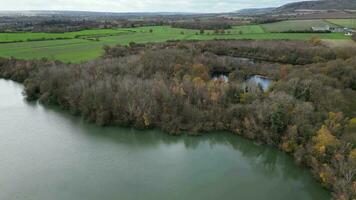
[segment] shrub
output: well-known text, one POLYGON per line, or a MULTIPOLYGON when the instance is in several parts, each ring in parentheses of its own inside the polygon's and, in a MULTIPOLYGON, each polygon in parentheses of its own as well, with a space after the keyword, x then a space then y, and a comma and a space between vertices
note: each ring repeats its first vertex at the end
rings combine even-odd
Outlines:
POLYGON ((321 45, 321 41, 320 37, 314 36, 310 39, 311 44, 314 44, 312 45, 317 46, 321 45))

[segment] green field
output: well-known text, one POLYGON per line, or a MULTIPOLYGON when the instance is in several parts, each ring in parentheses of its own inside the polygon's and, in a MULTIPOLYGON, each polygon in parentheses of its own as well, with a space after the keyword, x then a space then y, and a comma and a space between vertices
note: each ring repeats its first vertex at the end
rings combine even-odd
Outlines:
POLYGON ((0 42, 23 42, 31 40, 44 40, 59 39, 57 38, 64 39, 73 39, 77 37, 96 36, 102 37, 103 36, 108 36, 122 34, 126 34, 130 33, 130 30, 126 29, 99 29, 97 30, 86 30, 74 32, 58 33, 0 33, 0 42))
POLYGON ((232 33, 240 33, 241 30, 241 33, 246 34, 250 34, 254 33, 252 34, 259 33, 265 33, 264 29, 259 25, 248 25, 244 26, 234 26, 232 30, 232 33))
MULTIPOLYGON (((23 59, 44 58, 55 59, 67 62, 78 62, 85 61, 97 58, 103 53, 102 45, 114 45, 119 44, 126 45, 132 42, 140 43, 157 42, 163 42, 169 40, 202 40, 225 39, 254 39, 258 40, 283 39, 307 40, 314 36, 318 36, 322 39, 349 39, 341 33, 329 33, 325 34, 311 33, 271 33, 265 32, 261 26, 257 25, 249 26, 235 26, 225 34, 215 34, 214 31, 206 31, 204 35, 198 34, 199 31, 193 30, 174 28, 167 26, 146 27, 127 29, 116 29, 90 30, 68 33, 62 33, 72 39, 39 41, 8 43, 0 44, 0 57, 14 57, 23 59), (100 41, 87 40, 88 38, 98 36, 100 41), (153 29, 151 34, 149 29, 153 29), (79 35, 83 37, 76 38, 79 35)), ((37 36, 35 33, 14 33, 6 38, 0 34, 0 42, 6 41, 9 38, 19 38, 23 40, 37 36)), ((52 38, 52 34, 39 33, 52 38)))
POLYGON ((297 31, 304 31, 311 30, 313 26, 314 27, 320 27, 329 25, 330 26, 336 26, 324 20, 318 20, 320 19, 317 20, 294 20, 284 21, 261 25, 264 29, 265 31, 270 32, 278 32, 297 31))
POLYGON ((356 28, 356 19, 328 19, 327 21, 330 23, 341 26, 351 28, 356 28))

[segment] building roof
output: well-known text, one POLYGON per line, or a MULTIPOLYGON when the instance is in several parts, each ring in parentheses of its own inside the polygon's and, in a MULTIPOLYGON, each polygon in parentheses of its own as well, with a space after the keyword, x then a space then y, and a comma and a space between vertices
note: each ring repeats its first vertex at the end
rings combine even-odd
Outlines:
POLYGON ((312 27, 312 30, 317 31, 322 31, 320 30, 325 31, 330 30, 330 26, 323 26, 321 27, 312 27))

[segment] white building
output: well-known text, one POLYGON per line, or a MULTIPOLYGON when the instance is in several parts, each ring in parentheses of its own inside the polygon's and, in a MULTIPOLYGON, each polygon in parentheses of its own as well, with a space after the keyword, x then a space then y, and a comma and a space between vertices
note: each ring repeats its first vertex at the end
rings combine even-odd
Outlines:
POLYGON ((315 32, 319 32, 330 31, 330 26, 326 25, 328 26, 316 27, 312 27, 312 30, 315 32))
POLYGON ((345 33, 345 36, 352 36, 354 34, 352 32, 349 32, 345 33))

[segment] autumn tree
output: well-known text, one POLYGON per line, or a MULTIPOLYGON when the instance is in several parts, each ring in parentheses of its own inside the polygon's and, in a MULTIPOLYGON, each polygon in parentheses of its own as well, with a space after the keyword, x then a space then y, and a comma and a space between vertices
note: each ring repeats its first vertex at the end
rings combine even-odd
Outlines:
POLYGON ((210 79, 209 71, 207 67, 202 64, 194 64, 192 67, 192 73, 194 77, 199 77, 203 80, 206 81, 210 79))
POLYGON ((321 41, 320 37, 314 36, 310 39, 311 44, 314 44, 312 45, 317 46, 321 45, 321 41))
POLYGON ((317 155, 321 157, 326 156, 326 154, 333 152, 333 151, 336 147, 340 145, 340 141, 335 137, 325 125, 323 125, 320 130, 315 134, 317 135, 313 138, 314 144, 314 149, 317 155))

